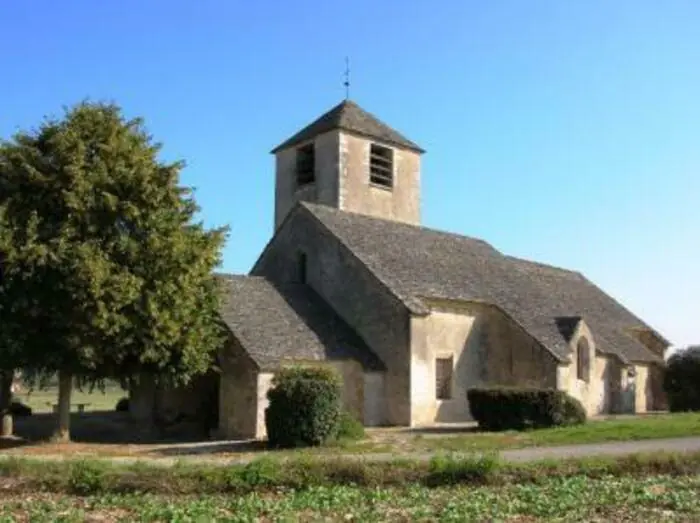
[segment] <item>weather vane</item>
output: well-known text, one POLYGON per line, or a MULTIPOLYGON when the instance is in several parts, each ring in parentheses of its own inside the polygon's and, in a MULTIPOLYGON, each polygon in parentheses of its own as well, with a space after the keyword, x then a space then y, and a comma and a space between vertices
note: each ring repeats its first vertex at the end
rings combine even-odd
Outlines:
POLYGON ((345 88, 345 96, 346 100, 349 99, 350 77, 349 59, 346 55, 345 62, 346 66, 344 76, 344 82, 343 84, 345 88))

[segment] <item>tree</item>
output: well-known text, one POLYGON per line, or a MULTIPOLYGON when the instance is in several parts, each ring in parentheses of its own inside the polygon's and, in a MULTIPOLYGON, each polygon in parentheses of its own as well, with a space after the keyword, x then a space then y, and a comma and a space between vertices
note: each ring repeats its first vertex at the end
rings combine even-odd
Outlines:
POLYGON ((179 385, 208 370, 223 339, 218 317, 218 291, 212 270, 218 265, 227 228, 209 230, 193 220, 199 210, 191 189, 177 184, 184 162, 164 163, 158 157, 160 147, 147 133, 140 118, 127 120, 118 105, 83 102, 67 110, 61 120, 47 119, 34 131, 22 131, 0 147, 0 226, 7 231, 3 241, 13 289, 24 298, 9 304, 10 292, 0 297, 18 319, 17 326, 33 325, 21 336, 17 359, 39 374, 58 372, 59 380, 57 439, 69 439, 70 395, 75 377, 96 384, 108 377, 125 379, 142 370, 179 385))
POLYGON ((677 350, 668 360, 664 378, 664 388, 667 394, 669 404, 669 408, 672 412, 695 411, 700 411, 700 345, 677 350))

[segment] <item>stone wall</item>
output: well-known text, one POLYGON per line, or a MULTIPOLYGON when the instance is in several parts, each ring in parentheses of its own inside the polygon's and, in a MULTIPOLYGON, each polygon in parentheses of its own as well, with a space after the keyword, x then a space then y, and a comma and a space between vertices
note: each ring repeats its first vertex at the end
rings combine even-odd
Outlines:
POLYGON ((279 151, 275 158, 276 169, 275 190, 275 230, 279 227, 288 213, 298 201, 316 202, 338 208, 339 151, 339 131, 331 131, 318 136, 313 140, 315 147, 315 182, 297 188, 296 179, 296 147, 279 151))
POLYGON ((298 257, 300 252, 306 253, 307 267, 307 282, 364 340, 386 365, 387 421, 391 424, 407 426, 410 422, 410 392, 409 311, 360 261, 305 209, 298 209, 278 231, 252 270, 252 274, 265 276, 274 283, 294 281, 297 277, 298 257))
POLYGON ((393 188, 370 184, 370 152, 371 140, 340 131, 339 141, 340 159, 339 195, 338 208, 348 211, 413 224, 420 224, 420 155, 412 151, 392 147, 394 169, 393 188))
POLYGON ((247 438, 257 437, 258 433, 257 417, 258 401, 258 371, 253 361, 249 358, 236 339, 231 337, 220 357, 222 373, 219 392, 219 436, 226 439, 247 438))
POLYGON ((556 359, 499 309, 482 304, 440 300, 426 300, 432 310, 429 316, 411 318, 412 345, 411 372, 412 425, 426 425, 436 422, 454 422, 471 420, 466 394, 469 388, 485 385, 510 385, 552 387, 556 385, 556 359), (454 365, 451 399, 438 400, 436 396, 436 379, 435 370, 436 358, 453 356, 454 365))

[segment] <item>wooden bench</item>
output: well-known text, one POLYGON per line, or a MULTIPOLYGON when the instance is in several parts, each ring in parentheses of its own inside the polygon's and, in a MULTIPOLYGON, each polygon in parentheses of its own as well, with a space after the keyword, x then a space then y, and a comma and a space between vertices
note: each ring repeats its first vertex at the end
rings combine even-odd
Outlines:
MULTIPOLYGON (((85 412, 85 408, 91 404, 89 403, 74 403, 70 405, 73 407, 73 406, 77 407, 77 412, 79 413, 83 413, 85 412)), ((58 412, 58 404, 50 403, 50 402, 46 404, 52 407, 53 414, 58 412)))

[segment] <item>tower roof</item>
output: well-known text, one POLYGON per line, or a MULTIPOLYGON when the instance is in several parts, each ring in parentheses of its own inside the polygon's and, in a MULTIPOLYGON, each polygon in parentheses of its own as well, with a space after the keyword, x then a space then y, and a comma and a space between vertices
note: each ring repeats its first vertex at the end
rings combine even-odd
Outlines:
POLYGON ((344 100, 271 151, 273 153, 293 146, 326 132, 338 129, 381 141, 396 146, 422 153, 426 152, 416 144, 408 139, 350 100, 344 100))

